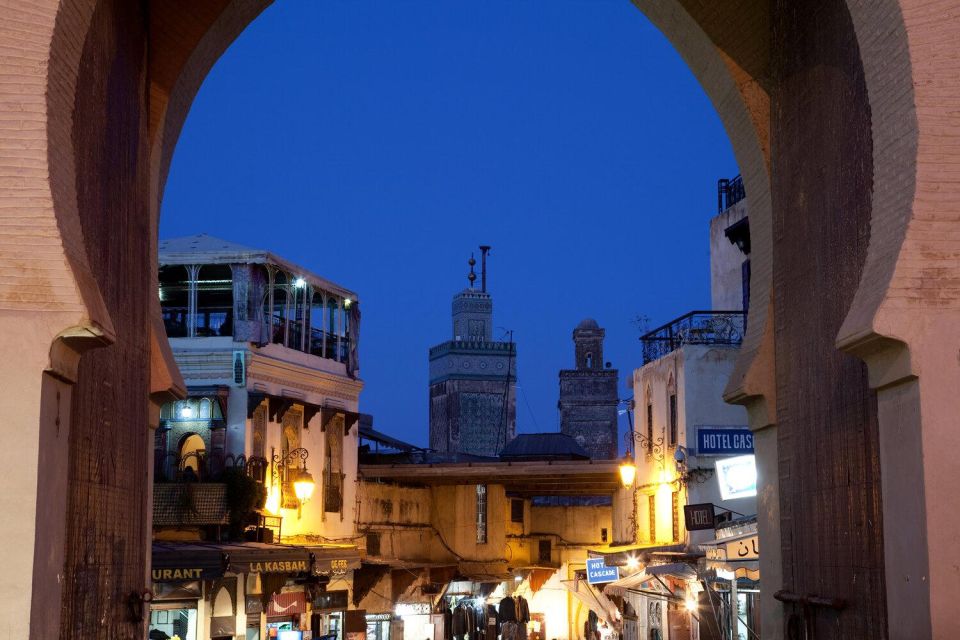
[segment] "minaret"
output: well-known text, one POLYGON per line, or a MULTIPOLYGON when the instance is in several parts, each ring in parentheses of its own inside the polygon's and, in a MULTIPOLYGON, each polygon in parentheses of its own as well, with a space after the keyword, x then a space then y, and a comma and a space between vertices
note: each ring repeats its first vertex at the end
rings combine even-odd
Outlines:
POLYGON ((575 368, 560 371, 560 399, 558 405, 560 412, 561 432, 572 437, 595 459, 612 459, 617 457, 618 450, 617 433, 618 399, 617 388, 618 370, 608 368, 603 359, 603 343, 606 332, 592 319, 584 319, 573 331, 575 368))
POLYGON ((487 289, 487 256, 491 247, 481 245, 481 290, 474 288, 476 277, 474 270, 476 262, 472 254, 469 260, 468 288, 453 296, 451 314, 453 332, 452 339, 430 349, 430 447, 438 451, 488 456, 495 456, 515 435, 516 350, 514 342, 493 341, 493 300, 487 289))

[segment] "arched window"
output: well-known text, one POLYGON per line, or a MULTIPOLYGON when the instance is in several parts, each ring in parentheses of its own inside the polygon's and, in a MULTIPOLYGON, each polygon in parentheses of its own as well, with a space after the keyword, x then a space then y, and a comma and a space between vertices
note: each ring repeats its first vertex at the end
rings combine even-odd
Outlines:
POLYGON ((676 386, 673 374, 669 377, 667 388, 668 398, 668 442, 671 447, 675 447, 678 443, 678 410, 676 386))
POLYGON ((205 443, 202 437, 195 433, 191 433, 184 436, 181 441, 178 453, 179 455, 179 469, 181 473, 189 477, 191 475, 198 479, 201 477, 203 468, 203 458, 206 451, 205 443))
POLYGON ((585 356, 585 368, 590 369, 594 368, 593 367, 593 355, 591 352, 587 352, 585 356))
POLYGON ((653 438, 654 434, 652 397, 649 385, 645 392, 645 404, 646 410, 645 414, 647 446, 647 454, 650 455, 653 453, 653 438))

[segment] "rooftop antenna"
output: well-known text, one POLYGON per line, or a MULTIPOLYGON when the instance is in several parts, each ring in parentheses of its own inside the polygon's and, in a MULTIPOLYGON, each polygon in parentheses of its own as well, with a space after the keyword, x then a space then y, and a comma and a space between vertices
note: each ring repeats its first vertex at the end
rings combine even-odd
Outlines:
POLYGON ((485 293, 487 292, 487 276, 486 261, 488 253, 490 252, 491 246, 485 245, 480 245, 481 255, 481 291, 485 293))
POLYGON ((468 261, 470 268, 470 272, 468 276, 469 283, 470 289, 474 289, 474 283, 476 279, 476 275, 474 271, 474 267, 476 263, 473 253, 471 253, 471 257, 468 261))

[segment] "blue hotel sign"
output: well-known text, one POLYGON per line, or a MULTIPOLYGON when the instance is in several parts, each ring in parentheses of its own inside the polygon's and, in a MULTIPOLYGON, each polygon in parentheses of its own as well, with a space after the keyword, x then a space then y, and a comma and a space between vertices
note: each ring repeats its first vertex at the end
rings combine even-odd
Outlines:
POLYGON ((587 578, 588 584, 600 584, 612 582, 619 579, 619 567, 614 566, 612 567, 606 566, 604 558, 588 558, 586 562, 587 578))
POLYGON ((745 455, 754 453, 753 435, 748 427, 727 427, 699 426, 697 432, 697 455, 745 455))

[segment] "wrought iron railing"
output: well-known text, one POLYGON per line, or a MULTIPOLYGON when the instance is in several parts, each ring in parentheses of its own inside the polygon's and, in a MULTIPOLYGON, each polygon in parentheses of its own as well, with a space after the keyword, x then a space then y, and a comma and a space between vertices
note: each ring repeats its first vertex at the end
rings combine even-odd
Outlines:
POLYGON ((238 469, 258 482, 264 483, 268 463, 265 458, 255 456, 248 458, 242 454, 238 456, 217 452, 195 451, 181 456, 175 453, 164 454, 159 450, 155 454, 154 482, 219 482, 227 469, 238 469))
POLYGON ((745 313, 741 311, 693 311, 674 320, 641 336, 644 364, 654 361, 687 344, 704 345, 738 345, 742 342, 745 329, 745 313))
POLYGON ((739 175, 732 179, 718 179, 718 213, 722 213, 746 197, 742 176, 739 175))

